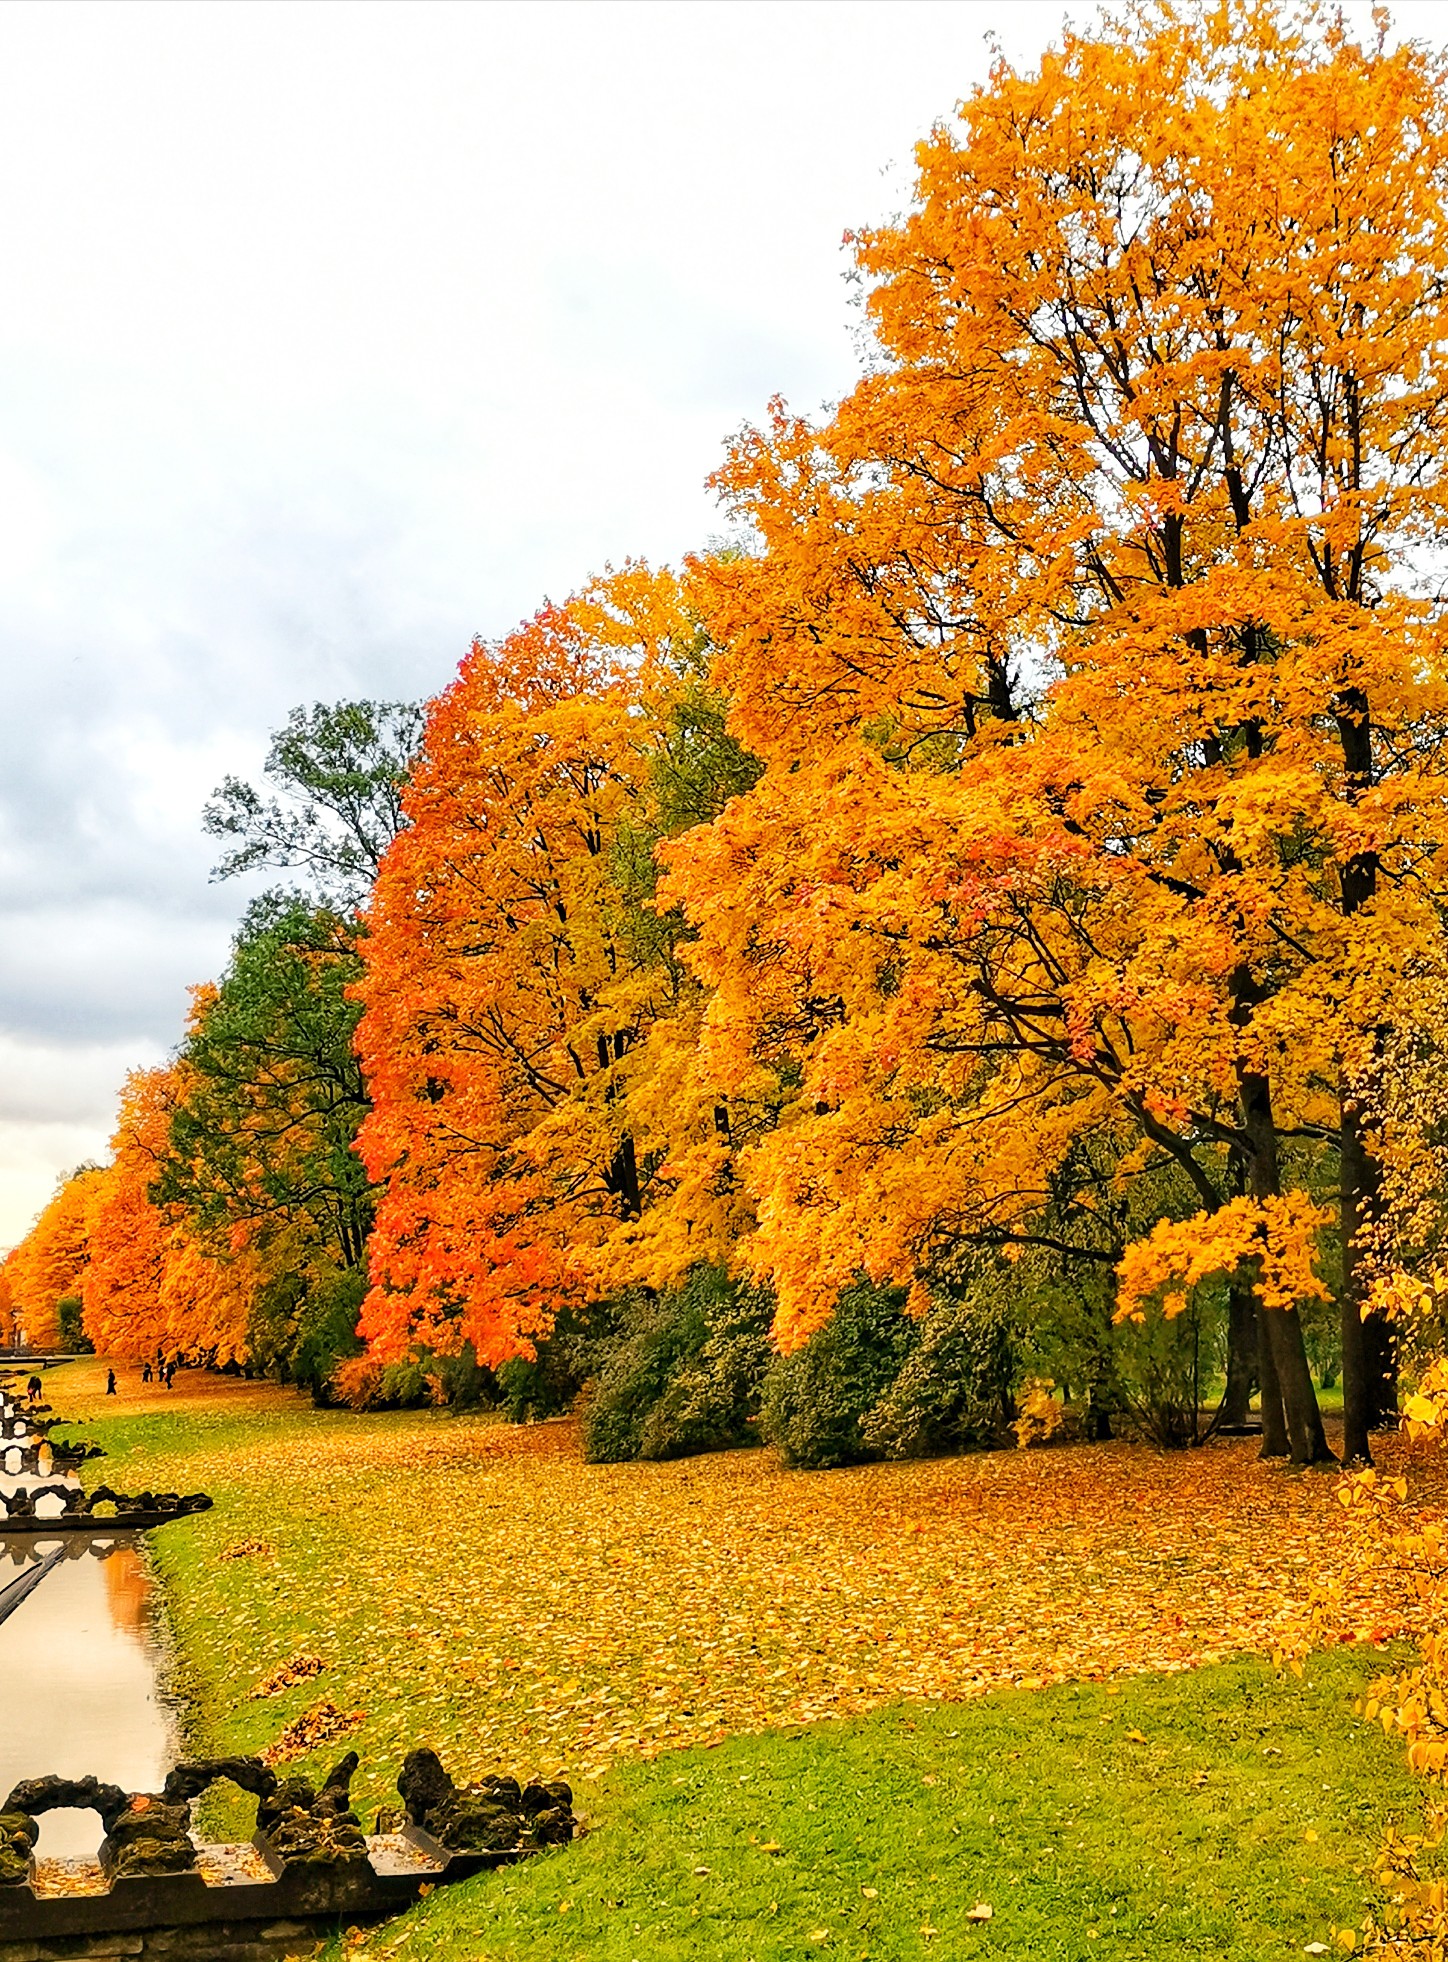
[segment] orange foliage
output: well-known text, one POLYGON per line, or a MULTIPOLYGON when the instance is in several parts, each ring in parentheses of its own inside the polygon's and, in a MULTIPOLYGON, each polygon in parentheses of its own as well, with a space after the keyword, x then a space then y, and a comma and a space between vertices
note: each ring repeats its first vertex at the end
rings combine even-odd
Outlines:
POLYGON ((371 1243, 372 1286, 360 1323, 374 1360, 395 1360, 415 1341, 445 1351, 469 1342, 488 1364, 525 1352, 562 1305, 587 1299, 605 1285, 610 1238, 635 1232, 660 1190, 678 1186, 654 1140, 634 1135, 643 1105, 630 1092, 656 1061, 667 1076, 673 1062, 650 1044, 657 1025, 677 1010, 685 981, 656 919, 630 897, 631 826, 639 821, 664 676, 699 638, 675 576, 635 566, 536 616, 495 648, 477 643, 453 686, 433 705, 405 804, 410 823, 386 855, 369 917, 358 1044, 375 1104, 358 1141, 370 1177, 388 1180, 371 1243))
POLYGON ((15 1338, 17 1322, 17 1309, 14 1297, 8 1257, 0 1266, 0 1346, 10 1346, 15 1338))
POLYGON ((58 1304, 63 1297, 80 1295, 88 1252, 88 1212, 94 1196, 105 1180, 105 1173, 94 1167, 80 1170, 62 1183, 28 1234, 7 1259, 6 1270, 21 1330, 29 1345, 40 1349, 53 1348, 59 1340, 58 1304))
POLYGON ((175 1067, 135 1071, 124 1086, 111 1164, 94 1184, 87 1209, 88 1259, 82 1286, 87 1334, 100 1352, 137 1361, 158 1354, 214 1354, 217 1361, 244 1356, 250 1265, 243 1251, 230 1261, 213 1259, 197 1242, 178 1208, 160 1209, 148 1197, 148 1186, 166 1149, 169 1116, 179 1089, 175 1067))
MULTIPOLYGON (((1181 11, 1142 4, 1097 37, 1069 32, 1033 75, 1005 63, 919 151, 919 200, 909 216, 856 242, 879 351, 873 370, 820 428, 776 412, 737 444, 719 484, 765 548, 707 571, 738 731, 770 764, 754 792, 673 850, 670 894, 698 924, 713 1068, 730 1085, 777 1088, 782 1121, 744 1161, 761 1224, 748 1259, 780 1284, 782 1338, 795 1341, 829 1312, 830 1287, 852 1269, 908 1282, 956 1232, 1018 1232, 1073 1136, 1112 1129, 1118 1153, 1141 1144, 1193 1180, 1206 1221, 1228 1195, 1224 1158, 1236 1153, 1259 1206, 1285 1199, 1281 1129, 1349 1134, 1341 1087, 1369 1051, 1395 974, 1435 927, 1422 873, 1447 844, 1448 673, 1438 612, 1420 593, 1416 550, 1442 528, 1448 373, 1443 76, 1420 48, 1360 48, 1326 11, 1248 4, 1181 11)), ((1296 1449, 1315 1455, 1321 1437, 1291 1306, 1270 1320, 1296 1449)))
POLYGON ((1190 1291, 1204 1280, 1255 1265, 1259 1300, 1275 1309, 1312 1298, 1331 1299, 1314 1266, 1318 1234, 1332 1216, 1326 1208, 1314 1206, 1300 1192, 1259 1201, 1241 1195, 1213 1212, 1182 1221, 1164 1220, 1129 1248, 1119 1268, 1118 1317, 1143 1318, 1144 1304, 1159 1293, 1168 1318, 1186 1310, 1190 1291))

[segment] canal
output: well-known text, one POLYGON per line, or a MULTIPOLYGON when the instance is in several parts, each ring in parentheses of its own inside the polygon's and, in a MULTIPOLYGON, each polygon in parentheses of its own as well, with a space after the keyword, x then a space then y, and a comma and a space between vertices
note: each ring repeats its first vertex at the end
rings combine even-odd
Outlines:
MULTIPOLYGON (((22 1779, 51 1774, 79 1778, 90 1774, 130 1791, 157 1791, 180 1752, 175 1716, 161 1692, 163 1658, 148 1573, 135 1535, 96 1538, 80 1533, 46 1535, 42 1526, 35 1534, 0 1539, 0 1590, 59 1547, 65 1555, 0 1626, 0 1800, 22 1779)), ((94 1855, 100 1828, 94 1812, 57 1811, 44 1816, 38 1853, 47 1858, 94 1855)), ((0 1487, 6 1490, 77 1480, 14 1472, 0 1459, 0 1487)))

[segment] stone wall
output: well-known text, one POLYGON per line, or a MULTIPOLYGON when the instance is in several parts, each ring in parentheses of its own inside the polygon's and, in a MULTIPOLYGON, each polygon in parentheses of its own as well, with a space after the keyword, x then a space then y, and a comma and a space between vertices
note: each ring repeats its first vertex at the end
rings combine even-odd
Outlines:
POLYGON ((310 1957, 337 1930, 337 1918, 333 1916, 260 1923, 254 1921, 206 1923, 194 1926, 17 1941, 0 1941, 0 1962, 129 1962, 281 1962, 310 1957))

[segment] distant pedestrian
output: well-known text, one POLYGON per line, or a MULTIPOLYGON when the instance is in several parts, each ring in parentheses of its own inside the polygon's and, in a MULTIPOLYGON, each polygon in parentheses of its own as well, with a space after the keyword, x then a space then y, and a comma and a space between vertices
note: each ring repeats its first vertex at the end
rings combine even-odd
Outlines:
POLYGON ((32 1375, 28 1381, 27 1392, 29 1402, 33 1405, 39 1402, 42 1392, 42 1381, 39 1375, 32 1375))
POLYGON ((176 1366, 174 1362, 167 1363, 165 1371, 165 1385, 169 1391, 173 1386, 176 1366))
POLYGON ((106 1388, 106 1396, 113 1396, 117 1394, 117 1385, 114 1369, 108 1369, 106 1388))
POLYGON ((153 1379, 153 1374, 150 1362, 146 1361, 143 1366, 142 1375, 142 1383, 150 1383, 153 1379))

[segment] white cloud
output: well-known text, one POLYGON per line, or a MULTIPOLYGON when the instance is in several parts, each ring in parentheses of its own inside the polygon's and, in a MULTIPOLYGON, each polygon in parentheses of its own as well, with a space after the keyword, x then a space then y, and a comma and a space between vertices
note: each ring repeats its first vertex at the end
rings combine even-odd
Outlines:
POLYGON ((814 0, 352 4, 9 0, 0 24, 0 702, 0 1089, 16 1109, 0 1136, 0 1244, 16 1236, 60 1169, 98 1148, 110 1126, 101 1085, 176 1041, 188 985, 222 961, 237 896, 209 886, 199 804, 225 771, 256 772, 269 730, 294 702, 355 692, 416 697, 442 687, 475 631, 493 636, 611 559, 674 556, 720 526, 705 483, 728 434, 779 390, 807 409, 847 389, 855 371, 841 234, 906 202, 912 143, 987 71, 986 30, 1029 61, 1058 29, 1065 6, 814 0))

